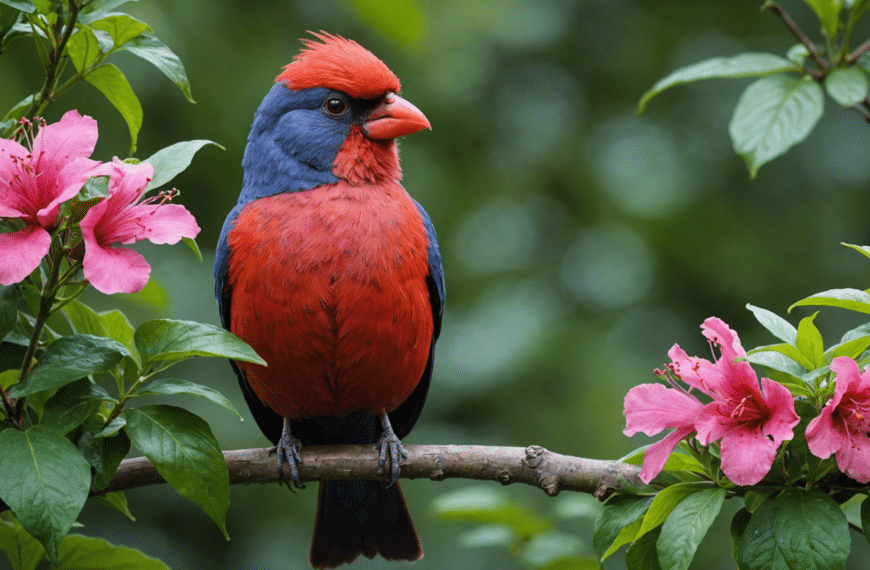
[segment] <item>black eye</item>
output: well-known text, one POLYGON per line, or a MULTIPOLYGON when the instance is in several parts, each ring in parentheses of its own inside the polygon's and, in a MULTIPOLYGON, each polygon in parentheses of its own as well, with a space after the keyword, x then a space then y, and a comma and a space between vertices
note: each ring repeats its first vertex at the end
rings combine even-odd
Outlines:
POLYGON ((324 107, 327 112, 332 115, 339 115, 343 113, 347 108, 347 104, 342 100, 338 98, 334 97, 326 100, 324 104, 324 107))

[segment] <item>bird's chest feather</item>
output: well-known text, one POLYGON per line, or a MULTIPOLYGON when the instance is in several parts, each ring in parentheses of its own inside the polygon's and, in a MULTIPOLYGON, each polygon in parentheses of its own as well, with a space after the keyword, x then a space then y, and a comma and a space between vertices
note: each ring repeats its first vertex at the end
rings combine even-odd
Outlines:
POLYGON ((343 416, 356 411, 375 413, 392 410, 407 398, 421 377, 428 358, 433 328, 432 313, 426 285, 428 239, 417 207, 400 185, 350 186, 341 182, 307 191, 281 194, 253 201, 243 209, 228 236, 229 251, 228 284, 232 291, 231 330, 252 345, 267 362, 268 367, 239 363, 259 398, 284 417, 343 416))

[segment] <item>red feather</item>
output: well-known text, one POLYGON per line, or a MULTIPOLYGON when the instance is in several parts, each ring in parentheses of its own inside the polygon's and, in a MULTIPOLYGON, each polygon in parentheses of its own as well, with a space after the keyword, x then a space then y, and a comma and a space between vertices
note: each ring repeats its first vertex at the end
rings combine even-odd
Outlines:
POLYGON ((231 256, 229 264, 230 285, 233 289, 231 330, 244 339, 268 362, 268 367, 238 362, 257 396, 282 417, 296 419, 320 416, 340 417, 359 411, 374 414, 390 412, 409 397, 421 378, 428 359, 433 331, 433 317, 425 279, 429 271, 427 255, 428 239, 417 207, 396 181, 377 186, 356 187, 340 182, 303 192, 280 194, 250 202, 242 211, 228 236, 230 251, 245 251, 245 255, 231 256))
POLYGON ((400 93, 400 84, 398 79, 380 59, 354 41, 322 31, 319 33, 309 32, 320 42, 309 39, 301 40, 305 47, 284 70, 274 81, 286 85, 289 89, 298 90, 315 87, 321 87, 340 91, 355 98, 366 99, 377 99, 389 92, 400 93))

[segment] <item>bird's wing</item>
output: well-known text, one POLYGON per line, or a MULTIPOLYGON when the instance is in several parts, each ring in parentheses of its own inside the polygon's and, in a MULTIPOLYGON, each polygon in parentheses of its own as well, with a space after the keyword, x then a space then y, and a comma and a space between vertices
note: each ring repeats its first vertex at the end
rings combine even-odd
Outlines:
POLYGON ((433 316, 433 333, 428 360, 422 376, 417 386, 408 398, 393 411, 389 413, 390 421, 397 436, 403 438, 411 431, 421 412, 427 395, 433 368, 434 346, 440 334, 442 317, 445 301, 445 293, 444 278, 440 252, 433 223, 421 205, 414 201, 418 209, 427 232, 429 243, 427 252, 428 256, 429 270, 426 280, 433 316))
MULTIPOLYGON (((229 214, 223 226, 217 247, 214 270, 215 278, 215 294, 223 327, 231 331, 231 305, 232 291, 229 286, 227 277, 230 253, 227 236, 240 212, 243 205, 237 205, 229 214)), ((231 365, 238 378, 241 390, 255 420, 261 430, 272 443, 276 445, 280 438, 283 424, 283 419, 263 403, 255 394, 246 379, 244 374, 234 362, 230 360, 231 365)))

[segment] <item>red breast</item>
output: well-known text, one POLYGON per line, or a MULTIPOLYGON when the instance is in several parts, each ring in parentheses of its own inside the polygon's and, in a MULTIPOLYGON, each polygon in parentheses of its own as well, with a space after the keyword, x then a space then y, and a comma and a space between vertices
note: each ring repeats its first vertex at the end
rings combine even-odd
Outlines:
POLYGON ((357 411, 375 414, 392 411, 410 395, 420 379, 428 359, 433 330, 433 319, 425 278, 429 271, 427 255, 428 238, 417 207, 399 183, 385 182, 377 186, 352 186, 341 180, 336 184, 258 199, 245 206, 228 236, 230 286, 233 290, 231 331, 246 340, 268 362, 268 367, 238 362, 259 398, 281 416, 294 419, 321 416, 341 417, 357 411))

